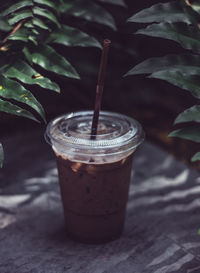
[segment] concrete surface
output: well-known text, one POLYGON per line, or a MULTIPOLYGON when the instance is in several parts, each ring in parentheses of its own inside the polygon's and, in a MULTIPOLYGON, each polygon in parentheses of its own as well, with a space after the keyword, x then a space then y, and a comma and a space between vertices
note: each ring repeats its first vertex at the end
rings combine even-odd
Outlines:
POLYGON ((136 152, 133 164, 133 171, 128 203, 126 223, 123 236, 118 240, 102 245, 86 245, 73 242, 66 236, 57 178, 57 174, 54 157, 49 146, 44 142, 42 134, 37 132, 27 132, 27 134, 15 136, 3 142, 7 158, 4 167, 0 174, 0 273, 63 273, 67 272, 74 273, 157 273, 178 272, 183 273, 200 272, 200 235, 196 234, 200 226, 200 177, 198 173, 188 168, 160 149, 146 141, 136 152))

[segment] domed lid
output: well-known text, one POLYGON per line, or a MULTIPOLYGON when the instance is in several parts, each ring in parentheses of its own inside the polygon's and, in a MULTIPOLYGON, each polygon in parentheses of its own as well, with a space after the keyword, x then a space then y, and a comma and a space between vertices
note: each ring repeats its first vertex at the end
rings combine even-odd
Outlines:
POLYGON ((135 120, 124 115, 116 113, 101 111, 100 113, 97 134, 95 139, 91 139, 91 130, 93 114, 93 111, 82 111, 80 112, 68 113, 57 118, 50 122, 47 127, 45 136, 47 141, 51 145, 57 156, 61 156, 62 158, 85 163, 94 164, 103 164, 118 161, 130 155, 143 140, 144 138, 144 133, 140 124, 135 120))
POLYGON ((49 142, 54 145, 57 144, 64 146, 67 148, 71 147, 75 149, 83 149, 87 150, 93 149, 97 150, 102 149, 107 149, 119 147, 123 149, 124 146, 127 149, 134 149, 143 141, 144 137, 144 133, 142 128, 140 124, 134 119, 121 114, 110 112, 101 111, 99 116, 99 120, 96 138, 91 140, 91 129, 92 123, 93 111, 81 111, 79 112, 69 113, 58 117, 49 123, 47 127, 46 134, 48 141, 49 142))

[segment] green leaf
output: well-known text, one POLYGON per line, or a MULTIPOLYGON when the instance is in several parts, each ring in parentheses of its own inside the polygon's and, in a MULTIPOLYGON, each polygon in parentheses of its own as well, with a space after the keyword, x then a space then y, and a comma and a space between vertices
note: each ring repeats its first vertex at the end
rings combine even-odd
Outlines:
POLYGON ((0 168, 2 168, 3 164, 4 157, 4 153, 2 144, 0 142, 0 168))
POLYGON ((176 124, 186 122, 192 122, 192 121, 196 122, 200 122, 200 105, 196 105, 192 107, 187 109, 183 112, 178 115, 174 122, 176 124))
POLYGON ((70 0, 66 2, 63 2, 59 7, 59 12, 71 15, 93 22, 106 25, 107 26, 116 31, 117 30, 114 19, 113 18, 110 13, 108 13, 105 9, 91 1, 85 0, 84 1, 80 0, 70 0))
POLYGON ((192 50, 196 52, 200 52, 200 33, 197 29, 190 25, 188 25, 184 23, 172 23, 174 24, 168 23, 162 23, 158 24, 153 24, 144 29, 141 29, 136 32, 136 34, 143 34, 148 36, 157 37, 161 38, 168 39, 178 42, 183 48, 192 50))
POLYGON ((75 28, 67 26, 68 25, 61 25, 63 26, 59 29, 50 34, 48 39, 47 42, 48 43, 56 43, 61 44, 67 46, 78 46, 87 47, 89 46, 102 48, 101 44, 94 38, 83 32, 75 28))
POLYGON ((34 7, 32 10, 34 15, 38 15, 48 19, 54 23, 59 27, 61 26, 57 19, 54 15, 53 13, 46 9, 37 7, 34 7))
POLYGON ((193 9, 193 5, 192 5, 190 0, 189 1, 181 0, 180 0, 180 4, 182 5, 184 12, 186 16, 197 29, 198 31, 198 25, 200 20, 200 16, 199 16, 198 12, 195 11, 195 9, 193 9))
POLYGON ((190 140, 195 142, 200 143, 200 125, 196 125, 196 126, 187 127, 179 129, 174 131, 169 134, 169 137, 178 137, 184 139, 190 140))
POLYGON ((56 3, 55 5, 52 1, 46 0, 33 0, 33 2, 39 4, 47 6, 53 8, 55 11, 57 8, 56 3))
POLYGON ((0 96, 5 98, 8 99, 13 99, 22 103, 24 103, 28 105, 37 111, 43 119, 45 122, 45 114, 43 109, 41 105, 31 93, 31 92, 27 90, 20 84, 16 81, 9 79, 1 75, 0 76, 0 96))
POLYGON ((156 72, 149 76, 149 78, 153 78, 165 80, 174 85, 184 89, 190 91, 193 96, 197 98, 200 98, 200 77, 195 75, 187 75, 187 76, 183 73, 179 72, 181 71, 176 72, 160 71, 161 72, 156 72))
POLYGON ((188 18, 185 15, 182 7, 178 1, 172 1, 174 2, 164 3, 159 3, 154 5, 149 8, 144 9, 141 11, 137 13, 128 19, 128 22, 146 23, 150 23, 157 22, 157 23, 164 22, 170 22, 168 23, 175 22, 184 22, 189 24, 190 22, 188 18))
POLYGON ((199 65, 200 61, 200 55, 185 54, 183 55, 168 55, 164 57, 158 58, 151 58, 139 64, 129 71, 125 76, 130 75, 142 74, 149 73, 153 73, 148 77, 155 78, 165 80, 175 85, 191 92, 194 97, 200 98, 200 69, 199 65))
POLYGON ((12 28, 8 23, 5 18, 4 19, 1 15, 0 18, 0 30, 6 32, 10 31, 12 28))
POLYGON ((49 27, 40 19, 35 17, 35 18, 32 19, 32 21, 33 25, 34 25, 43 29, 48 30, 49 30, 49 27))
POLYGON ((34 26, 32 22, 33 21, 29 21, 25 23, 24 22, 24 26, 27 28, 34 28, 34 26))
POLYGON ((6 70, 7 72, 7 70, 13 61, 13 56, 9 55, 7 55, 4 53, 0 52, 0 74, 4 73, 6 70))
POLYGON ((29 41, 33 42, 33 43, 36 47, 38 44, 36 37, 32 35, 29 35, 28 38, 29 41))
POLYGON ((42 87, 43 88, 49 89, 54 91, 59 92, 60 90, 59 86, 55 83, 50 80, 51 79, 46 78, 41 75, 35 70, 30 66, 28 64, 21 60, 19 60, 3 74, 6 75, 4 76, 11 78, 15 78, 20 81, 26 84, 36 84, 42 87))
POLYGON ((127 7, 126 3, 122 0, 97 0, 100 2, 107 4, 111 4, 120 6, 125 7, 127 7))
POLYGON ((14 34, 13 34, 8 37, 8 40, 17 40, 25 42, 29 41, 28 40, 28 30, 24 28, 22 29, 17 30, 14 34))
POLYGON ((34 48, 34 52, 33 53, 27 52, 26 55, 31 61, 32 62, 36 64, 49 71, 68 77, 72 78, 79 79, 79 75, 78 74, 71 64, 62 56, 57 53, 54 49, 49 46, 40 44, 40 45, 34 48))
POLYGON ((30 112, 23 109, 22 108, 7 101, 1 100, 0 98, 0 111, 15 115, 20 116, 21 116, 31 119, 35 121, 38 121, 30 112))
POLYGON ((5 16, 9 14, 17 11, 17 10, 22 8, 29 7, 33 6, 33 2, 30 0, 25 0, 23 1, 19 1, 15 4, 11 5, 8 9, 4 10, 1 14, 4 16, 5 16))
POLYGON ((40 34, 34 27, 33 29, 30 30, 36 35, 36 36, 40 34))
POLYGON ((17 23, 22 20, 29 18, 33 16, 31 11, 29 10, 23 10, 21 11, 20 11, 14 14, 12 17, 8 19, 9 24, 12 25, 17 23))
MULTIPOLYGON (((200 152, 198 152, 192 157, 191 161, 193 162, 200 161, 200 152)), ((199 231, 199 236, 200 234, 200 229, 199 231)))
POLYGON ((150 58, 138 64, 125 74, 125 76, 131 75, 144 74, 149 74, 162 71, 176 72, 179 71, 186 74, 187 75, 191 75, 193 74, 200 75, 200 57, 199 55, 189 54, 183 54, 177 55, 171 54, 173 55, 169 55, 162 57, 160 57, 150 58))
POLYGON ((25 46, 22 51, 24 54, 26 58, 31 65, 33 64, 32 59, 31 53, 30 52, 28 48, 28 47, 25 46))
POLYGON ((200 5, 199 1, 193 1, 191 5, 192 9, 198 13, 200 14, 200 5))

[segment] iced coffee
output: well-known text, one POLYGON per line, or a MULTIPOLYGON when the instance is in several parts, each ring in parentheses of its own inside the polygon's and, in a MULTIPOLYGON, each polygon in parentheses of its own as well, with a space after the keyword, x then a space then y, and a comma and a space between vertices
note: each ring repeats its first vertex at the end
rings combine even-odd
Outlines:
POLYGON ((136 148, 142 141, 144 136, 143 131, 139 123, 135 120, 124 115, 108 112, 100 112, 97 134, 95 139, 91 140, 91 133, 92 111, 84 111, 82 112, 71 113, 57 118, 48 125, 46 135, 56 155, 60 187, 68 235, 75 240, 87 243, 104 243, 116 239, 122 234, 129 188, 133 154, 136 148))

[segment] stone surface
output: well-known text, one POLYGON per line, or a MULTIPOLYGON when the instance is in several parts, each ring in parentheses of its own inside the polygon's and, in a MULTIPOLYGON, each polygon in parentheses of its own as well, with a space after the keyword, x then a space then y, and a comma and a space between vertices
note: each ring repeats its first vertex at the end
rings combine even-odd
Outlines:
POLYGON ((127 209, 127 215, 124 233, 120 239, 103 245, 86 245, 73 242, 66 236, 57 178, 54 156, 49 147, 44 141, 41 133, 34 133, 30 132, 23 136, 21 135, 13 137, 3 142, 6 152, 7 159, 0 175, 0 273, 63 273, 67 272, 74 273, 135 273, 200 272, 200 236, 196 233, 200 227, 199 215, 200 201, 199 197, 200 189, 200 179, 199 174, 178 162, 172 157, 150 143, 146 142, 139 148, 134 157, 132 178, 127 209))

